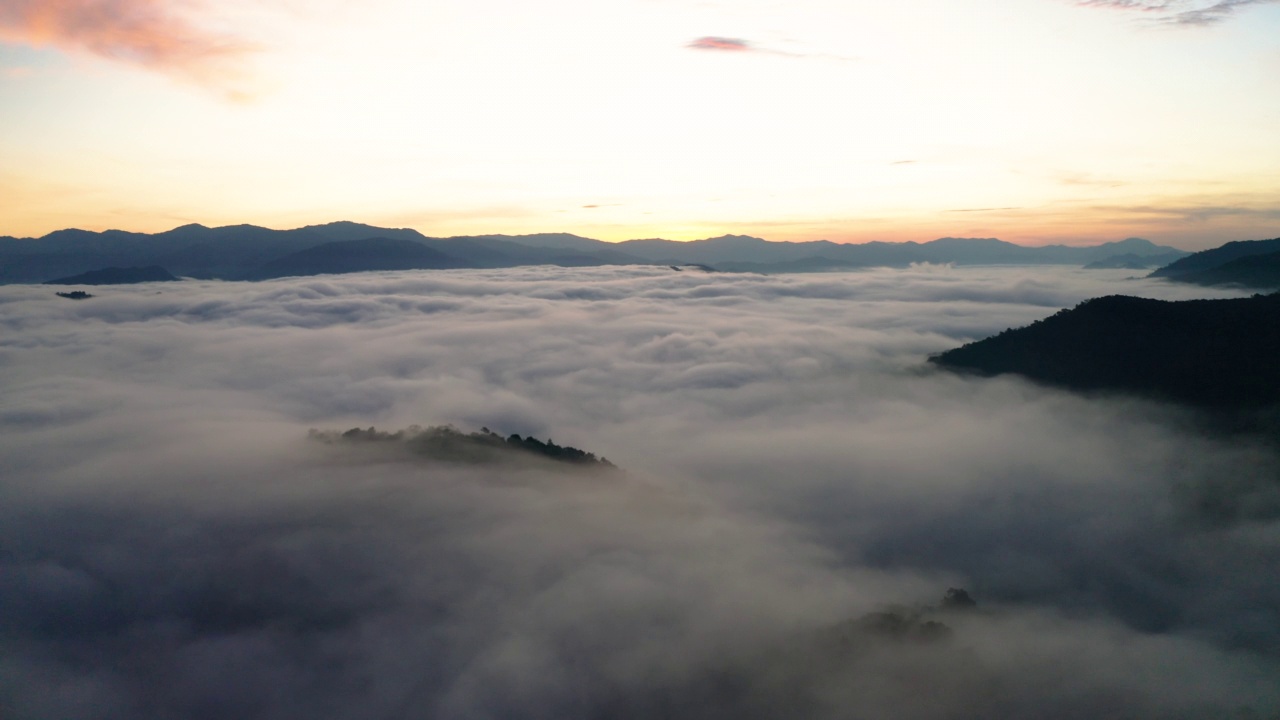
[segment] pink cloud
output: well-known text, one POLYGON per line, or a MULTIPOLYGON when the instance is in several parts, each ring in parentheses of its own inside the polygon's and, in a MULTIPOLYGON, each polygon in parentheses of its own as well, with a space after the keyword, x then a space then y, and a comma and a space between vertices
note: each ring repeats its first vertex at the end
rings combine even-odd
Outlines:
POLYGON ((748 51, 752 49, 748 42, 740 39, 720 37, 704 36, 693 41, 687 46, 695 49, 725 51, 735 52, 748 51))
POLYGON ((242 60, 257 48, 253 45, 232 36, 216 33, 200 27, 182 12, 184 5, 173 0, 0 0, 0 40, 84 52, 170 74, 221 90, 234 98, 244 94, 239 88, 245 76, 242 60))

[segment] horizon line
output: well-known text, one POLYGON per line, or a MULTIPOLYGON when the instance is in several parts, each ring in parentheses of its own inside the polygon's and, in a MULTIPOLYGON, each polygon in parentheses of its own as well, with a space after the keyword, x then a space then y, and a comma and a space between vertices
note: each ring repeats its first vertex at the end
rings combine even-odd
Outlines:
MULTIPOLYGON (((568 231, 535 232, 515 234, 498 232, 449 235, 430 235, 417 228, 406 226, 393 227, 349 220, 335 220, 326 222, 284 228, 248 223, 232 223, 224 225, 208 225, 198 222, 184 223, 165 230, 146 232, 112 227, 101 230, 91 230, 75 226, 56 229, 39 236, 4 235, 0 237, 22 241, 38 241, 60 232, 76 231, 101 235, 109 233, 123 233, 152 236, 163 234, 189 227, 217 230, 240 227, 255 228, 276 232, 292 232, 341 224, 365 226, 381 230, 412 231, 425 238, 442 240, 476 237, 522 237, 556 235, 565 235, 612 245, 642 241, 657 241, 681 243, 702 242, 729 237, 749 238, 771 243, 784 244, 829 243, 838 245, 899 244, 923 244, 944 240, 989 240, 1022 247, 1092 247, 1134 240, 1141 240, 1155 245, 1187 251, 1174 245, 1165 245, 1141 236, 1132 236, 1111 240, 1098 241, 1080 245, 1071 245, 1060 242, 1035 245, 1006 240, 993 236, 981 237, 977 236, 945 235, 925 240, 869 240, 856 242, 817 238, 806 240, 772 240, 761 236, 730 232, 688 240, 680 240, 656 236, 630 238, 623 240, 604 240, 568 231)), ((1224 240, 1223 243, 1239 240, 1224 240)))

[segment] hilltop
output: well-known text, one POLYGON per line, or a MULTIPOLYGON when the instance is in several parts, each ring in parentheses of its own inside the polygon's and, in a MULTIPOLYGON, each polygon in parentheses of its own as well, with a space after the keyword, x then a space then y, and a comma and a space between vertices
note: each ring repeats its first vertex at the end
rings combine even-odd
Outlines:
POLYGON ((1280 288, 1280 238, 1266 240, 1229 242, 1219 247, 1189 255, 1157 269, 1149 276, 1203 285, 1233 285, 1251 288, 1270 289, 1280 288))
POLYGON ((1010 330, 931 357, 929 361, 942 367, 988 375, 1014 373, 1039 381, 1075 390, 1124 392, 1218 411, 1245 411, 1280 406, 1280 293, 1233 299, 1166 301, 1116 295, 1093 299, 1022 328, 1010 330))

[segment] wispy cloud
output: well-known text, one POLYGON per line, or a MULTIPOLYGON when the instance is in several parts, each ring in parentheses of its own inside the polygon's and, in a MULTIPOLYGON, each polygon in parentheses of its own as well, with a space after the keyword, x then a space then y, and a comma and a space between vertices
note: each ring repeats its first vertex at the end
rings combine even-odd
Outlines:
POLYGON ((188 5, 170 0, 1 0, 0 5, 0 41, 86 52, 105 58, 144 67, 213 88, 233 99, 247 98, 245 58, 257 49, 255 45, 235 36, 206 29, 191 19, 188 5))
POLYGON ((1278 0, 1212 0, 1208 2, 1191 0, 1078 0, 1080 6, 1099 7, 1148 13, 1153 21, 1159 24, 1191 26, 1203 26, 1213 24, 1223 20, 1245 6, 1275 2, 1278 0))
POLYGON ((858 60, 854 57, 824 53, 800 52, 782 50, 758 46, 745 39, 719 36, 702 36, 688 43, 686 47, 690 49, 734 53, 752 53, 774 55, 796 58, 811 58, 844 61, 858 60))
POLYGON ((1189 223, 1205 223, 1218 218, 1229 217, 1254 218, 1266 221, 1280 221, 1280 207, 1216 204, 1178 204, 1174 205, 1137 205, 1107 208, 1103 206, 1098 209, 1118 210, 1125 213, 1136 215, 1174 218, 1189 223))
POLYGON ((702 50, 738 52, 752 51, 756 50, 747 41, 735 38, 705 36, 696 39, 689 43, 687 47, 702 50))

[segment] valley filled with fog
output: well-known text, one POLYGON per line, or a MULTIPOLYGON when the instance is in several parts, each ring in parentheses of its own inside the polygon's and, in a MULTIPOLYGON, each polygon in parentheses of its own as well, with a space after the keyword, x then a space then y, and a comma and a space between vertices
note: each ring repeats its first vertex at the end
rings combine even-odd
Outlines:
POLYGON ((246 282, 198 281, 95 288, 91 299, 69 302, 42 285, 0 285, 0 702, 15 718, 1016 718, 1255 718, 1280 711, 1280 460, 1249 438, 1210 436, 1182 409, 1124 397, 1085 397, 1007 377, 981 379, 936 370, 927 356, 1047 316, 1092 297, 1119 293, 1171 300, 1249 294, 1138 278, 1124 270, 928 266, 802 275, 725 274, 647 266, 384 272, 246 282), (455 463, 318 443, 308 432, 415 425, 533 436, 607 457, 618 471, 529 462, 455 463), (930 642, 850 630, 858 617, 937 606, 947 588, 966 588, 978 607, 936 616, 950 634, 930 642))

